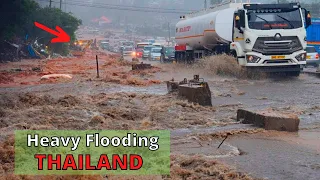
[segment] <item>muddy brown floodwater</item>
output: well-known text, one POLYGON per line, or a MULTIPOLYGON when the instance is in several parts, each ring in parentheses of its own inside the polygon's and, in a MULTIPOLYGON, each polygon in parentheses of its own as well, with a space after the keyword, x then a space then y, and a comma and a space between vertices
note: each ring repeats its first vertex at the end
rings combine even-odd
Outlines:
POLYGON ((215 57, 219 62, 217 67, 209 60, 190 66, 175 64, 160 64, 156 62, 152 62, 155 68, 143 71, 130 71, 131 62, 118 62, 116 57, 101 53, 101 78, 96 78, 94 67, 94 55, 89 53, 85 57, 72 59, 44 60, 40 62, 25 61, 0 65, 2 72, 1 77, 5 77, 0 83, 0 173, 1 178, 8 179, 107 179, 102 176, 60 176, 40 177, 14 176, 14 144, 13 131, 19 129, 74 129, 78 130, 91 129, 171 129, 171 176, 126 177, 114 176, 108 176, 108 179, 276 179, 319 179, 320 175, 320 79, 303 74, 299 78, 285 77, 278 77, 254 79, 245 79, 235 63, 226 63, 220 60, 233 61, 228 57, 215 57), (296 114, 301 118, 299 133, 293 133, 268 131, 236 122, 236 112, 238 108, 244 108, 256 110, 263 109, 271 109, 296 114), (213 107, 204 107, 177 97, 177 94, 168 94, 164 81, 172 79, 181 80, 185 78, 191 79, 194 74, 198 74, 208 82, 212 93, 212 101, 213 107), (40 81, 42 74, 61 73, 70 74, 74 77, 68 80, 58 79, 47 81, 40 81), (41 67, 42 71, 38 72, 32 71, 32 67, 41 67), (228 137, 218 150, 218 147, 227 134, 228 137), (23 72, 7 70, 21 68, 23 72))

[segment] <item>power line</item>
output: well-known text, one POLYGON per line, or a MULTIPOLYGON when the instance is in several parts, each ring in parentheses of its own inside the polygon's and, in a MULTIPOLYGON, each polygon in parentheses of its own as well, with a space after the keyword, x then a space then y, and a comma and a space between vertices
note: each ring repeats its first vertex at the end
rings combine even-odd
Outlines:
MULTIPOLYGON (((160 9, 158 8, 156 9, 145 7, 127 6, 108 5, 100 3, 101 4, 92 3, 88 4, 88 2, 82 3, 81 4, 79 0, 78 3, 67 1, 69 2, 65 2, 65 4, 79 6, 97 8, 109 9, 118 10, 122 10, 140 12, 150 12, 165 13, 180 14, 189 13, 191 12, 176 9, 178 10, 172 11, 175 9, 160 9)), ((58 1, 54 1, 50 0, 55 3, 59 3, 58 1)), ((48 1, 46 0, 39 0, 42 1, 48 1)))
MULTIPOLYGON (((154 9, 159 10, 159 8, 152 7, 142 6, 136 6, 120 5, 111 4, 103 3, 96 2, 94 3, 90 3, 87 1, 71 0, 71 1, 69 0, 69 2, 80 3, 86 3, 90 5, 90 4, 101 5, 116 7, 120 7, 121 8, 125 7, 129 8, 146 9, 154 9)), ((167 9, 162 9, 164 10, 179 11, 190 12, 199 11, 197 10, 191 10, 177 9, 165 8, 167 9)))

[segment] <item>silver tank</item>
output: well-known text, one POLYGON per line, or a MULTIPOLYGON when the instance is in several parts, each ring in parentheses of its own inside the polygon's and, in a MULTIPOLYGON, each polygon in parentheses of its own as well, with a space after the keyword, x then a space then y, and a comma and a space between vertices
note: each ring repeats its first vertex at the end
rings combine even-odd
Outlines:
POLYGON ((226 44, 232 42, 234 14, 235 11, 240 8, 243 7, 243 3, 232 3, 219 7, 194 14, 189 15, 184 19, 183 19, 176 24, 176 37, 175 35, 177 45, 187 45, 191 47, 196 50, 199 49, 212 49, 218 44, 226 44))

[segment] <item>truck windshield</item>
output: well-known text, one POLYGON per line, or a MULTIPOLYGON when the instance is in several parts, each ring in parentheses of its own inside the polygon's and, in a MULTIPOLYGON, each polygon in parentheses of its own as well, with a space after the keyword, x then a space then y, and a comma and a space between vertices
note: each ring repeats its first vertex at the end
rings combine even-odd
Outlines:
POLYGON ((150 44, 137 44, 137 50, 139 48, 143 48, 148 45, 150 44))
POLYGON ((145 51, 149 51, 154 47, 147 46, 145 47, 144 48, 145 51))
POLYGON ((160 53, 161 51, 161 49, 159 48, 156 48, 152 49, 152 52, 155 53, 160 53))
POLYGON ((166 50, 166 54, 170 54, 174 53, 175 49, 172 47, 168 47, 164 50, 166 50))
POLYGON ((290 11, 282 11, 279 9, 271 9, 269 10, 252 10, 248 11, 248 24, 250 29, 268 30, 269 29, 292 29, 301 28, 302 26, 302 21, 300 11, 299 9, 294 9, 290 11))
POLYGON ((133 51, 133 48, 131 47, 126 47, 125 46, 124 51, 133 51))

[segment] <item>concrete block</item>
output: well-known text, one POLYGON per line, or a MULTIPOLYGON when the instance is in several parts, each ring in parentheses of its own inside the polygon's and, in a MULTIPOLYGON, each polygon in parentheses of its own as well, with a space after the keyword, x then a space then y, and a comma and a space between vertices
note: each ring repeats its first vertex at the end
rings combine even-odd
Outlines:
POLYGON ((182 84, 178 86, 178 94, 180 97, 184 97, 189 100, 188 101, 192 102, 197 103, 204 106, 212 106, 211 97, 211 92, 207 83, 202 83, 204 84, 198 85, 182 84))
POLYGON ((152 67, 151 64, 146 64, 140 63, 142 64, 133 64, 132 66, 132 70, 139 70, 150 69, 152 67))
POLYGON ((177 92, 178 90, 179 82, 175 81, 167 81, 166 84, 167 82, 167 87, 168 93, 177 92))
POLYGON ((139 62, 139 59, 137 58, 132 58, 132 62, 139 62))
POLYGON ((278 111, 270 110, 256 111, 252 111, 241 109, 239 109, 237 113, 237 119, 238 121, 242 121, 243 124, 253 124, 254 126, 261 127, 267 130, 287 131, 291 132, 295 132, 299 130, 299 125, 300 121, 297 115, 292 114, 278 111))

